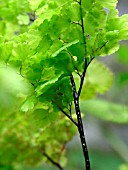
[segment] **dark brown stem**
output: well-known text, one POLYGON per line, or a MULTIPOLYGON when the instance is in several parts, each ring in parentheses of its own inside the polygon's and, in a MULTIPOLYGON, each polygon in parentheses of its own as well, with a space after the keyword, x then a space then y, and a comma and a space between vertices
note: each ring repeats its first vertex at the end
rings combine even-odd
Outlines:
POLYGON ((81 78, 80 85, 78 92, 78 98, 80 96, 83 85, 86 72, 87 68, 87 58, 85 58, 84 69, 84 70, 80 78, 81 78))
POLYGON ((85 47, 85 55, 86 53, 86 42, 85 35, 84 24, 82 12, 82 0, 80 0, 79 5, 80 3, 80 17, 82 30, 83 39, 85 47))
POLYGON ((43 151, 43 155, 54 165, 59 169, 62 170, 64 170, 62 166, 58 163, 54 161, 51 157, 44 152, 43 151))
POLYGON ((83 150, 84 158, 85 160, 86 170, 90 170, 90 162, 88 152, 87 145, 86 143, 84 131, 83 124, 82 120, 81 115, 79 104, 79 98, 78 94, 76 90, 76 87, 72 73, 70 76, 70 80, 72 85, 73 93, 75 107, 78 123, 78 129, 81 141, 82 148, 83 150))
POLYGON ((109 42, 107 41, 100 47, 100 51, 104 46, 105 48, 105 45, 109 42))
POLYGON ((67 117, 78 127, 77 121, 76 123, 71 116, 72 115, 68 115, 63 109, 58 106, 58 107, 63 114, 67 116, 65 117, 67 117))
POLYGON ((80 85, 78 92, 78 97, 80 97, 81 92, 83 85, 86 72, 87 69, 90 64, 94 58, 93 56, 87 64, 87 58, 85 58, 84 69, 84 70, 81 76, 79 77, 81 78, 80 85))

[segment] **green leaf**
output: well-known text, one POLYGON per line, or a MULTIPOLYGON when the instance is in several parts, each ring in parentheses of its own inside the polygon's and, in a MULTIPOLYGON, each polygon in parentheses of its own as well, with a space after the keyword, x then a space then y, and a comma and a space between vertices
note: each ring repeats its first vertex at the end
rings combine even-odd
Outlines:
POLYGON ((51 57, 56 57, 60 52, 73 45, 78 43, 79 41, 80 40, 76 40, 74 41, 69 43, 65 45, 59 49, 54 53, 53 53, 51 57))
POLYGON ((49 115, 48 115, 50 122, 54 122, 58 120, 60 117, 59 113, 58 112, 54 112, 52 109, 50 112, 49 110, 49 115))
POLYGON ((37 96, 40 96, 41 95, 50 88, 53 84, 57 82, 59 77, 62 75, 60 73, 59 75, 49 80, 45 83, 42 84, 38 86, 35 90, 37 94, 37 96))
POLYGON ((97 0, 97 2, 98 2, 105 8, 112 9, 116 8, 116 6, 118 2, 118 0, 107 0, 101 1, 103 0, 97 0))
POLYGON ((41 40, 41 36, 39 32, 39 31, 32 29, 30 29, 28 33, 28 43, 31 49, 35 49, 39 44, 39 43, 41 40))
POLYGON ((85 76, 85 81, 82 91, 81 97, 82 99, 86 98, 90 98, 96 95, 97 93, 102 94, 108 90, 109 90, 112 84, 113 80, 113 75, 111 71, 103 64, 96 60, 93 60, 91 64, 89 66, 87 70, 86 77, 85 76))
POLYGON ((34 111, 30 116, 30 121, 32 121, 32 123, 35 127, 40 128, 44 127, 48 125, 49 125, 50 121, 48 117, 48 113, 49 115, 48 110, 42 109, 37 109, 35 110, 34 111))
POLYGON ((34 108, 34 107, 37 102, 36 96, 35 95, 31 95, 33 96, 28 97, 21 107, 21 111, 26 112, 34 108))
POLYGON ((20 25, 28 25, 29 23, 29 16, 27 15, 19 15, 17 16, 18 22, 20 25))
POLYGON ((104 28, 106 21, 106 13, 105 11, 100 4, 96 3, 92 5, 92 6, 85 16, 84 19, 85 30, 86 34, 89 34, 90 36, 94 36, 94 35, 97 31, 98 33, 100 29, 104 28), (99 23, 100 21, 100 25, 99 23))
POLYGON ((118 50, 119 48, 119 42, 118 44, 119 38, 119 31, 117 30, 112 31, 106 32, 106 33, 105 37, 100 37, 97 43, 98 43, 96 51, 94 52, 95 56, 104 56, 112 54, 118 50))
POLYGON ((12 41, 8 41, 10 42, 6 42, 2 45, 1 50, 0 58, 1 60, 2 61, 6 63, 7 63, 12 53, 13 43, 12 41))
POLYGON ((81 108, 82 112, 91 114, 105 121, 109 121, 111 122, 123 124, 128 123, 128 107, 124 105, 113 103, 106 101, 98 99, 93 100, 81 101, 81 108))

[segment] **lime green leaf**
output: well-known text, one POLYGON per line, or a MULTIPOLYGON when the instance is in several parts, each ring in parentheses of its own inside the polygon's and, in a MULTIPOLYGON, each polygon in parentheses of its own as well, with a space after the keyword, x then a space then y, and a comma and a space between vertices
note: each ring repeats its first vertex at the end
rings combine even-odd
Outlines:
POLYGON ((31 49, 34 49, 38 46, 41 39, 41 37, 38 31, 33 29, 30 29, 28 33, 28 43, 31 49))
POLYGON ((82 6, 84 11, 85 8, 85 14, 88 10, 89 11, 93 4, 95 0, 88 0, 90 1, 86 0, 82 0, 82 6))
POLYGON ((99 32, 100 29, 104 28, 106 20, 106 13, 105 11, 100 4, 96 3, 94 4, 93 5, 85 16, 84 18, 85 32, 90 35, 93 35, 93 37, 95 33, 98 32, 99 32), (99 23, 100 21, 100 25, 99 23))
POLYGON ((58 81, 58 79, 61 75, 60 73, 59 75, 53 78, 45 83, 42 84, 38 86, 35 90, 37 92, 37 96, 40 96, 41 95, 51 87, 54 83, 58 81))
POLYGON ((16 58, 20 60, 25 60, 25 59, 29 54, 30 50, 28 45, 25 41, 24 43, 19 43, 16 45, 15 46, 15 47, 13 51, 13 55, 12 53, 13 57, 13 58, 10 59, 14 60, 16 59, 14 58, 16 58))
POLYGON ((114 18, 118 18, 119 17, 118 14, 119 13, 117 9, 111 9, 113 10, 109 10, 107 18, 108 21, 114 18))
POLYGON ((6 63, 7 63, 11 55, 13 46, 13 42, 9 41, 10 42, 6 42, 2 45, 1 50, 0 58, 1 60, 2 61, 6 63))
POLYGON ((30 121, 32 121, 32 124, 36 127, 41 128, 46 126, 49 125, 50 121, 48 117, 48 113, 49 115, 48 110, 42 109, 36 109, 30 116, 30 121))
POLYGON ((116 8, 116 7, 118 0, 107 0, 101 1, 103 0, 97 0, 97 2, 98 2, 105 8, 112 9, 116 8))
POLYGON ((34 108, 34 107, 37 102, 36 96, 35 95, 31 95, 33 96, 28 97, 21 107, 21 111, 26 112, 34 108))
POLYGON ((108 90, 109 90, 112 84, 113 80, 113 75, 111 71, 103 64, 96 60, 93 60, 91 64, 89 66, 87 70, 86 77, 85 76, 85 81, 82 91, 81 98, 87 98, 92 96, 92 98, 94 94, 98 93, 102 94, 108 90))
POLYGON ((60 118, 60 117, 59 113, 55 112, 53 110, 49 111, 49 112, 48 116, 50 121, 53 122, 54 122, 60 118))
POLYGON ((33 0, 28 0, 29 3, 32 10, 35 11, 38 7, 41 2, 40 0, 35 0, 37 1, 33 0))
POLYGON ((66 13, 67 17, 70 18, 71 21, 80 21, 80 11, 79 4, 76 2, 72 2, 69 7, 68 5, 64 7, 66 8, 63 9, 63 13, 66 13))
POLYGON ((28 25, 29 23, 29 16, 27 15, 19 15, 17 16, 18 22, 20 25, 28 25))
POLYGON ((104 56, 112 54, 118 50, 119 48, 119 34, 120 34, 118 30, 116 30, 112 31, 106 32, 106 36, 105 34, 106 37, 100 37, 97 43, 98 43, 98 45, 97 49, 95 53, 96 56, 104 56))
POLYGON ((76 40, 74 41, 69 43, 65 45, 59 49, 53 54, 52 55, 51 57, 56 57, 60 52, 73 45, 78 43, 79 41, 80 40, 76 40))

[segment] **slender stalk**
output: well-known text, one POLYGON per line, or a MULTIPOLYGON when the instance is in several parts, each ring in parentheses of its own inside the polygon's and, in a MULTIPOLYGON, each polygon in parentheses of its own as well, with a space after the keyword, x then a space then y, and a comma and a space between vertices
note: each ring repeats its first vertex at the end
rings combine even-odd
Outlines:
POLYGON ((76 90, 76 87, 72 73, 70 76, 71 85, 72 83, 73 93, 74 101, 76 113, 78 122, 78 129, 81 141, 81 143, 83 151, 85 161, 86 169, 86 170, 90 170, 90 163, 88 151, 86 142, 85 137, 84 131, 83 124, 82 120, 81 115, 79 104, 79 98, 78 94, 76 90))
POLYGON ((78 126, 77 122, 74 122, 76 121, 72 118, 71 113, 71 109, 70 111, 70 115, 67 113, 59 106, 58 105, 55 101, 52 100, 52 101, 58 108, 64 115, 72 121, 74 125, 78 126))
MULTIPOLYGON (((80 3, 80 17, 82 30, 83 38, 84 44, 86 44, 85 33, 84 28, 84 24, 82 12, 82 0, 80 0, 79 5, 80 3)), ((86 45, 85 47, 85 54, 86 52, 86 45)))
POLYGON ((80 96, 83 85, 86 72, 87 68, 87 59, 85 57, 84 69, 83 74, 82 72, 80 85, 78 92, 78 98, 80 96))
POLYGON ((90 64, 94 58, 93 56, 87 64, 87 58, 85 58, 84 69, 84 70, 81 76, 79 77, 81 78, 80 85, 78 92, 78 96, 79 98, 82 90, 83 85, 86 72, 87 69, 90 64))
POLYGON ((62 109, 58 106, 58 107, 63 114, 67 116, 65 117, 67 117, 77 126, 78 126, 77 122, 75 122, 71 116, 72 115, 69 115, 62 109))
POLYGON ((54 161, 51 157, 44 152, 43 151, 43 155, 54 165, 60 170, 64 170, 62 166, 58 163, 54 161))

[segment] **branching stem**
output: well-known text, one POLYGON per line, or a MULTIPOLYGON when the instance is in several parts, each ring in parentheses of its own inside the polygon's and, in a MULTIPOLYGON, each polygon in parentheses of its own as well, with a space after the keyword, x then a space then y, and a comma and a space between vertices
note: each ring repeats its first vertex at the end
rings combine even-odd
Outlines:
POLYGON ((87 64, 87 58, 85 58, 84 69, 84 70, 81 76, 79 77, 81 78, 80 85, 78 92, 78 97, 80 97, 81 92, 83 85, 86 72, 87 69, 90 64, 94 58, 93 56, 87 64))
POLYGON ((83 124, 82 120, 81 115, 79 104, 79 99, 78 94, 76 90, 76 87, 73 75, 71 73, 70 78, 70 79, 72 86, 73 91, 74 103, 76 112, 78 123, 78 129, 81 141, 81 143, 82 147, 85 160, 86 168, 86 170, 90 170, 90 163, 89 158, 88 151, 86 143, 84 131, 83 124))
POLYGON ((60 170, 65 170, 63 168, 59 163, 54 161, 51 157, 44 152, 43 151, 43 155, 54 165, 60 170))
POLYGON ((78 99, 80 97, 81 91, 83 86, 85 74, 87 69, 87 59, 85 59, 84 68, 84 70, 80 78, 81 78, 80 85, 78 92, 78 99))
POLYGON ((57 106, 62 113, 67 117, 78 127, 77 121, 76 123, 71 116, 72 115, 67 114, 63 109, 58 106, 57 106))

